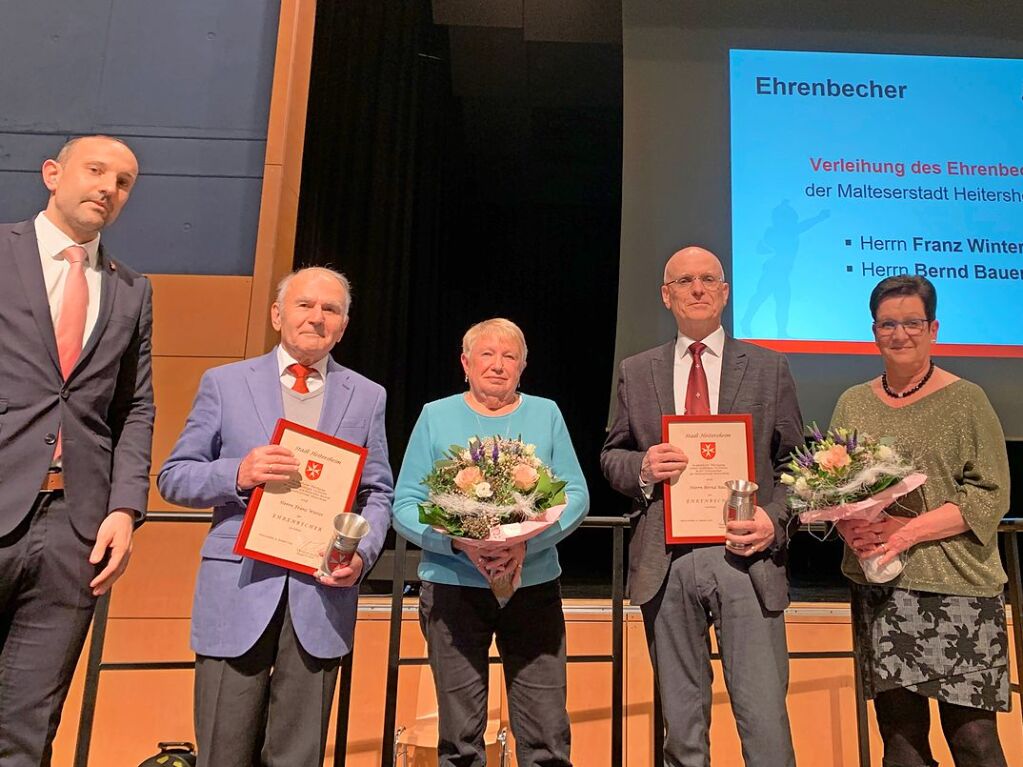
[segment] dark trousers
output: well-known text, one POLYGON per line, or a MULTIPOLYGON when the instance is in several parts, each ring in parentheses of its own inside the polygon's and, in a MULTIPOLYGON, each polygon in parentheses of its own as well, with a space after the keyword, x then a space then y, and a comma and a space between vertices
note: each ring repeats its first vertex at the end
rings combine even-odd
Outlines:
POLYGON ((674 558, 664 584, 654 598, 641 606, 650 652, 658 684, 665 724, 664 767, 707 767, 710 763, 709 730, 713 681, 708 627, 713 626, 720 651, 724 676, 741 742, 746 767, 793 767, 795 763, 786 705, 788 659, 783 612, 767 612, 762 608, 746 569, 746 561, 725 552, 724 546, 710 546, 681 551, 674 558))
POLYGON ((62 493, 40 493, 24 521, 12 532, 0 539, 0 764, 4 767, 49 767, 52 756, 52 744, 60 719, 61 711, 89 626, 96 602, 88 585, 100 569, 88 562, 93 543, 80 538, 70 525, 70 509, 62 493))
POLYGON ((566 639, 559 581, 519 588, 502 609, 489 589, 423 582, 420 595, 420 622, 428 644, 428 654, 437 692, 439 717, 438 767, 479 767, 486 764, 484 737, 487 721, 489 650, 494 635, 505 673, 511 727, 516 743, 518 767, 570 767, 570 724, 566 708, 566 639))
POLYGON ((194 719, 198 748, 198 767, 321 767, 326 747, 330 713, 341 658, 321 659, 310 655, 301 646, 292 624, 285 590, 281 603, 263 635, 251 649, 238 658, 218 658, 196 655, 194 719))

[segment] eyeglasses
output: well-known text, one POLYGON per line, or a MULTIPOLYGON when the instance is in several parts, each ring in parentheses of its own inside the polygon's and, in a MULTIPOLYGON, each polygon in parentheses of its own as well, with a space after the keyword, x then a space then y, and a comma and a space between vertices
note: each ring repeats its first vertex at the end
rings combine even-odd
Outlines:
POLYGON ((901 327, 908 336, 919 336, 929 325, 931 321, 924 319, 911 319, 903 321, 887 320, 879 322, 873 322, 872 327, 874 332, 877 337, 889 337, 893 335, 897 328, 901 327))
POLYGON ((691 290, 694 283, 698 280, 701 284, 704 290, 711 292, 718 290, 723 283, 723 278, 709 274, 705 274, 698 277, 690 275, 683 275, 673 280, 670 280, 664 283, 664 286, 677 285, 684 290, 691 290))

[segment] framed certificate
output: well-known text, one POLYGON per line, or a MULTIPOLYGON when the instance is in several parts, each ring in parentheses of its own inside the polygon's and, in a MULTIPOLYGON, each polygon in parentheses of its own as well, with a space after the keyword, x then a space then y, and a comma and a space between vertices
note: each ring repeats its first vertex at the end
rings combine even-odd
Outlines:
POLYGON ((367 449, 281 418, 277 423, 271 442, 290 449, 301 465, 290 480, 269 482, 253 491, 234 549, 235 553, 312 575, 319 569, 324 551, 333 539, 335 515, 350 510, 356 498, 367 449))
POLYGON ((662 416, 662 440, 682 449, 688 458, 688 466, 675 481, 664 483, 664 506, 666 543, 723 543, 725 532, 723 511, 729 492, 723 483, 736 479, 753 480, 755 471, 752 437, 752 416, 747 414, 693 416, 673 415, 662 416))

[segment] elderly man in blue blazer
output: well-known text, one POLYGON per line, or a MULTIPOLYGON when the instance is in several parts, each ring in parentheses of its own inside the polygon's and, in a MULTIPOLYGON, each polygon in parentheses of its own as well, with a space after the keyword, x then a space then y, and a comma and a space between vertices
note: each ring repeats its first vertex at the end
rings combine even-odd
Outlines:
POLYGON ((328 354, 347 328, 350 290, 346 277, 332 270, 316 267, 299 270, 282 280, 270 314, 274 328, 282 334, 279 346, 265 356, 212 369, 203 376, 189 419, 157 482, 165 499, 193 508, 214 507, 213 524, 202 548, 192 616, 192 647, 196 654, 195 721, 200 767, 250 767, 255 764, 295 767, 320 767, 324 757, 329 715, 341 657, 350 650, 356 621, 358 581, 378 557, 389 525, 393 486, 385 435, 385 393, 382 387, 333 361, 328 354), (277 420, 283 417, 369 449, 354 507, 371 525, 350 565, 316 578, 234 554, 234 545, 251 491, 268 481, 286 479, 300 464, 288 449, 269 444, 277 420))

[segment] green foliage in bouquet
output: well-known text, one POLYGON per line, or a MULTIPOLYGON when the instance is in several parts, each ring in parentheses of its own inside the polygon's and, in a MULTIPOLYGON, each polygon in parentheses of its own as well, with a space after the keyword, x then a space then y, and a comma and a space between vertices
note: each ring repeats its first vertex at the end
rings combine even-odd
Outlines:
POLYGON ((536 457, 534 445, 525 443, 519 438, 514 440, 496 436, 486 438, 472 437, 466 446, 452 445, 422 481, 429 491, 429 501, 420 504, 420 522, 439 528, 454 536, 485 539, 496 525, 526 521, 565 501, 565 481, 557 479, 553 472, 536 457))

